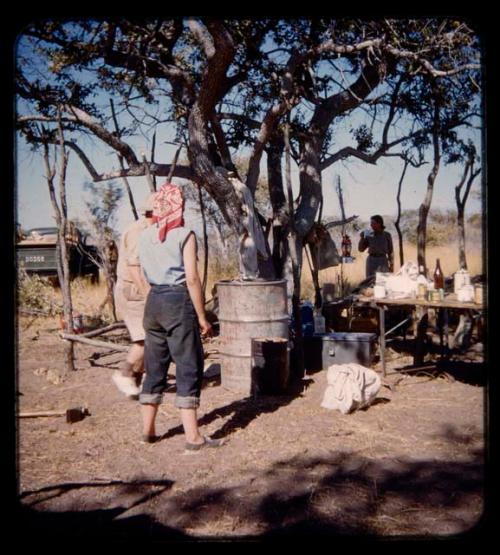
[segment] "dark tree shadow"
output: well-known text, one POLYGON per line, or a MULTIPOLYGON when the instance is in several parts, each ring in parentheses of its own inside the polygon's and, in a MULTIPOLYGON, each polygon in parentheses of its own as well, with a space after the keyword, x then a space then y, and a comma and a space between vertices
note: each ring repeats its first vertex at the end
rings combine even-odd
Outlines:
MULTIPOLYGON (((226 437, 236 430, 245 428, 258 416, 263 413, 271 413, 288 404, 303 393, 311 384, 314 380, 307 378, 300 380, 295 380, 290 383, 286 393, 279 395, 263 395, 246 397, 235 401, 225 406, 216 409, 202 416, 199 420, 199 426, 207 425, 220 418, 224 418, 231 414, 230 420, 214 433, 211 437, 218 438, 226 437)), ((164 440, 176 435, 183 433, 182 424, 170 429, 160 437, 158 441, 164 440)), ((217 381, 217 377, 212 379, 217 381)), ((220 376, 218 380, 220 384, 220 376)))
POLYGON ((171 480, 153 480, 129 481, 113 480, 95 483, 87 482, 58 484, 24 492, 19 497, 21 503, 16 507, 17 519, 23 526, 28 538, 34 533, 37 541, 43 540, 56 541, 62 539, 95 540, 128 541, 138 539, 161 539, 174 540, 183 539, 188 536, 180 531, 161 525, 149 516, 144 514, 127 517, 120 517, 126 512, 165 493, 175 483, 171 480), (38 510, 34 508, 37 504, 63 495, 74 490, 82 490, 120 486, 117 495, 137 495, 136 500, 124 506, 86 511, 71 510, 62 512, 38 510), (35 495, 35 500, 31 502, 25 501, 35 495), (156 491, 150 491, 153 486, 156 491))
MULTIPOLYGON (((420 536, 411 531, 426 530, 428 522, 434 522, 435 537, 429 532, 421 538, 453 539, 468 538, 483 534, 491 523, 488 512, 480 513, 481 503, 477 499, 488 500, 488 490, 484 483, 484 451, 471 446, 478 438, 478 433, 466 433, 449 425, 443 429, 438 439, 443 442, 462 446, 464 456, 456 460, 419 460, 396 458, 372 459, 353 452, 331 451, 330 455, 314 456, 298 455, 276 462, 264 472, 254 472, 250 480, 241 482, 236 486, 210 488, 202 486, 171 494, 169 480, 134 482, 126 486, 132 488, 141 487, 139 498, 130 505, 90 511, 71 510, 67 512, 37 511, 25 503, 30 496, 57 491, 62 493, 99 485, 90 483, 61 484, 22 494, 25 505, 20 507, 18 518, 25 535, 35 534, 37 539, 102 539, 121 542, 138 540, 169 541, 231 540, 240 541, 291 541, 336 538, 354 541, 361 539, 413 539, 420 536), (234 536, 207 537, 185 534, 184 527, 192 529, 212 523, 216 526, 229 515, 237 523, 251 525, 260 532, 249 535, 238 534, 238 528, 233 528, 234 536), (127 517, 120 516, 132 507, 136 507, 143 503, 143 514, 127 517), (455 535, 447 537, 440 526, 452 522, 455 535), (380 522, 396 522, 386 536, 380 528, 380 522), (144 487, 159 486, 161 491, 144 493, 144 487), (158 498, 151 504, 146 504, 154 495, 158 498), (174 527, 164 523, 176 523, 174 527)), ((120 481, 100 485, 124 485, 120 481)))

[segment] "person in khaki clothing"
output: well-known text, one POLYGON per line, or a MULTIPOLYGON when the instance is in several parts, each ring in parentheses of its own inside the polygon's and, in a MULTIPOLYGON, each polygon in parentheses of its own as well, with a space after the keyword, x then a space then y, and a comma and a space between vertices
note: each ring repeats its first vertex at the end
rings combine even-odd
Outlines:
POLYGON ((119 369, 113 373, 112 380, 120 391, 132 398, 137 398, 140 392, 140 384, 144 369, 144 344, 145 332, 143 326, 143 320, 145 301, 150 287, 143 274, 138 257, 138 241, 140 234, 152 223, 152 194, 141 209, 141 217, 129 225, 122 234, 118 253, 117 280, 114 291, 116 309, 118 317, 124 320, 131 339, 131 344, 125 360, 119 369))

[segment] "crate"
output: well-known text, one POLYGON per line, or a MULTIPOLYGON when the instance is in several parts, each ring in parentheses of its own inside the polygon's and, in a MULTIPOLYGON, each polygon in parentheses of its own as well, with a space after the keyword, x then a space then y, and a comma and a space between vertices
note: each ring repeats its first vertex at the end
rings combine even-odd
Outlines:
POLYGON ((362 365, 368 367, 372 364, 376 348, 377 333, 369 333, 334 332, 323 334, 316 334, 311 337, 304 337, 304 363, 307 374, 323 369, 327 369, 331 364, 344 364, 354 362, 362 365))

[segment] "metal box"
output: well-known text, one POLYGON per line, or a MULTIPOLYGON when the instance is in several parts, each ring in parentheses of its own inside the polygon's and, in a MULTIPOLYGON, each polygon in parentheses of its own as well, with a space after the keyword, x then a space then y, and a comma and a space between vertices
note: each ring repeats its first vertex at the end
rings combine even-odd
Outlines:
POLYGON ((311 373, 322 369, 326 369, 333 364, 344 364, 354 362, 367 367, 371 365, 375 353, 377 334, 373 333, 333 332, 334 333, 316 334, 311 337, 304 337, 304 360, 306 372, 311 373))

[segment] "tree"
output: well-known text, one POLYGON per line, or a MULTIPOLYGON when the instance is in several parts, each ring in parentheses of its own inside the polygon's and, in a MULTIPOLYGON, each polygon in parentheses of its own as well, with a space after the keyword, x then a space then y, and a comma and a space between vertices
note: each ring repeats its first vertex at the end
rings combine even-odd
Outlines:
POLYGON ((117 321, 114 297, 114 287, 116 283, 116 269, 118 253, 117 244, 117 239, 113 230, 113 223, 119 203, 124 193, 113 181, 109 181, 103 186, 98 187, 93 182, 86 182, 84 188, 91 198, 85 202, 89 216, 88 221, 89 231, 96 243, 99 256, 93 259, 103 272, 106 280, 106 295, 98 310, 102 310, 105 304, 109 303, 114 320, 117 321))
MULTIPOLYGON (((80 157, 95 181, 126 175, 167 175, 171 165, 142 161, 123 137, 106 129, 106 117, 86 101, 92 91, 74 76, 81 67, 94 73, 100 85, 121 96, 123 106, 130 110, 135 93, 149 103, 168 98, 161 121, 175 121, 178 135, 187 144, 189 165, 179 165, 174 174, 200 183, 216 202, 226 223, 241 240, 245 235, 241 217, 244 202, 222 170, 232 164, 230 146, 239 140, 238 125, 245 128, 244 138, 251 147, 250 162, 244 182, 254 194, 263 153, 282 131, 280 126, 285 116, 294 111, 290 122, 292 151, 295 143, 300 171, 300 193, 293 216, 298 235, 299 267, 301 263, 301 242, 313 224, 321 199, 321 171, 336 161, 351 155, 374 162, 396 145, 417 136, 410 134, 389 140, 388 130, 395 112, 391 106, 381 145, 370 154, 360 140, 358 148, 344 147, 330 155, 328 151, 332 125, 359 107, 376 108, 373 91, 401 74, 410 82, 425 74, 436 79, 449 78, 476 68, 474 34, 464 22, 453 20, 388 20, 374 21, 321 19, 279 20, 216 20, 208 18, 94 21, 34 24, 24 33, 38 43, 50 60, 57 79, 57 86, 48 87, 21 75, 18 80, 18 94, 38 102, 43 114, 17 118, 27 135, 35 118, 50 118, 54 96, 64 101, 65 125, 92 133, 120 154, 128 168, 100 175, 76 144, 70 145, 80 157), (323 68, 326 63, 337 64, 328 75, 323 68), (226 117, 233 119, 230 128, 221 124, 226 117), (312 111, 312 117, 307 120, 305 110, 312 111), (228 115, 223 108, 233 105, 228 115), (345 75, 355 75, 350 82, 345 75)), ((273 189, 272 197, 282 205, 283 194, 273 189)), ((278 186, 279 179, 274 175, 270 187, 278 186)), ((283 217, 283 209, 277 205, 275 213, 283 217)))
MULTIPOLYGON (((46 178, 50 197, 58 229, 56 254, 57 258, 57 271, 63 299, 63 313, 66 332, 73 333, 73 311, 70 281, 69 258, 67 243, 69 236, 69 230, 67 214, 66 187, 66 173, 68 161, 68 154, 66 147, 63 128, 60 121, 61 111, 60 106, 58 111, 59 119, 57 132, 59 157, 59 194, 57 199, 54 186, 54 180, 57 173, 57 161, 51 166, 49 143, 47 138, 43 143, 43 154, 46 171, 46 178)), ((65 371, 74 371, 74 347, 72 341, 64 340, 64 353, 65 371)), ((42 141, 47 135, 42 127, 41 132, 42 141)), ((56 152, 53 157, 56 158, 56 152)))
MULTIPOLYGON (((467 269, 467 264, 465 246, 466 242, 465 237, 465 226, 464 222, 465 216, 465 207, 474 181, 481 171, 481 167, 474 171, 474 165, 478 160, 475 147, 470 140, 467 144, 461 143, 462 156, 458 155, 458 157, 463 159, 464 163, 464 172, 460 181, 455 187, 455 197, 457 209, 458 244, 459 254, 459 265, 461 269, 467 269)), ((457 157, 452 157, 450 161, 457 159, 457 157)))

